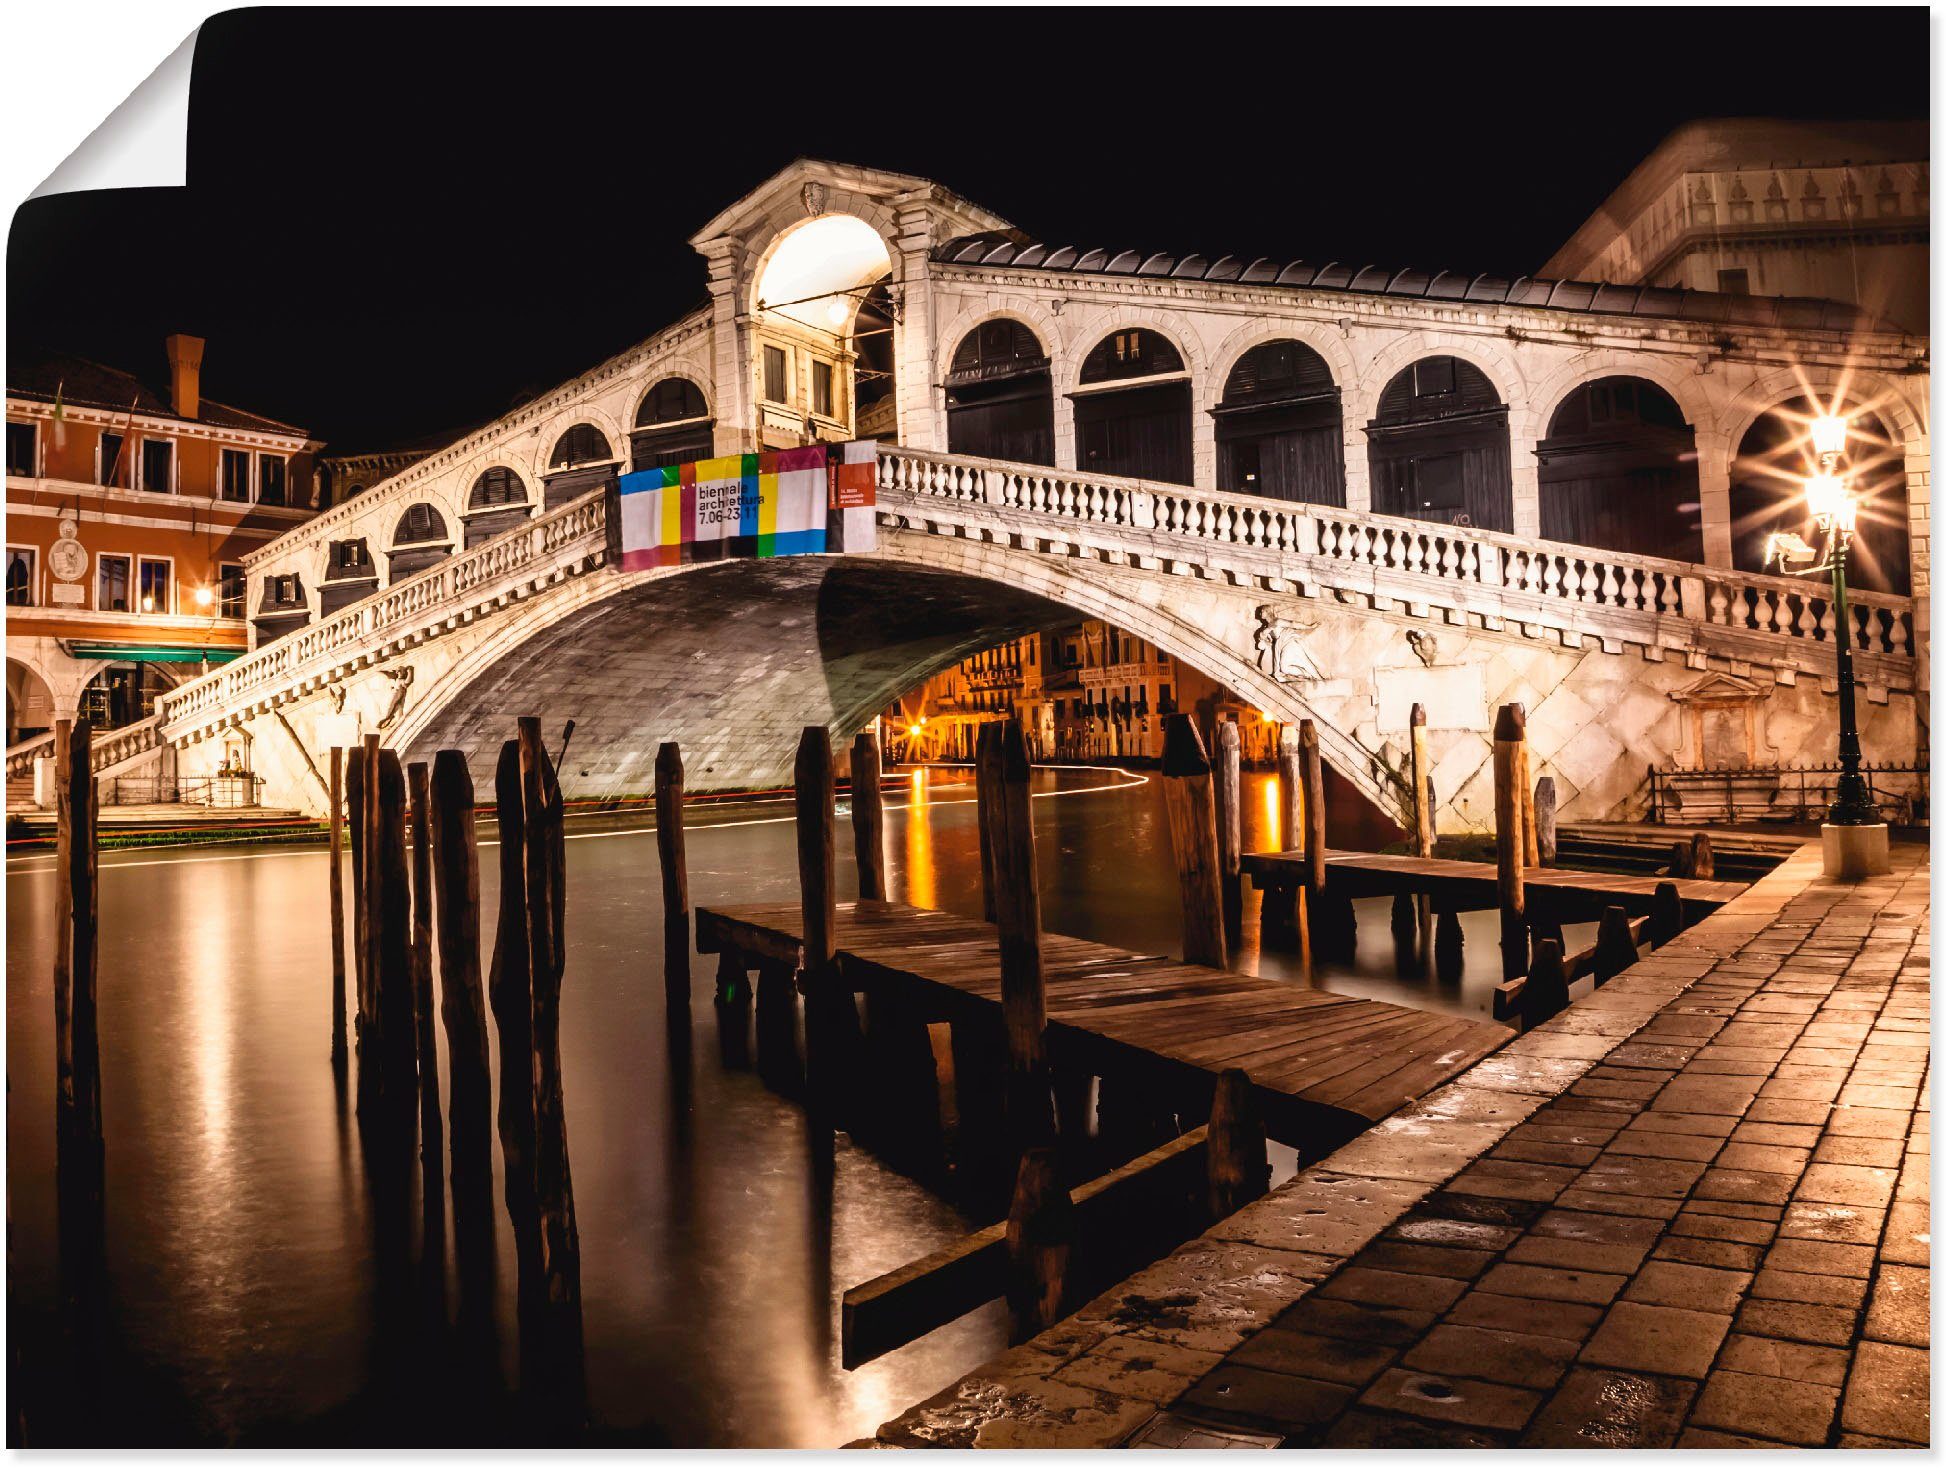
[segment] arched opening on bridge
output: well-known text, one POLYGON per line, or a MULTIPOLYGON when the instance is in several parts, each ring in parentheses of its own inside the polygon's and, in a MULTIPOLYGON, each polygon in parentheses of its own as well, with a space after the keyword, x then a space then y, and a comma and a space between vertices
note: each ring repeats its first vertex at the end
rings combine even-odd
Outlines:
POLYGON ((1703 556, 1695 435, 1673 398, 1658 386, 1642 378, 1615 375, 1581 385, 1554 412, 1546 437, 1538 443, 1541 537, 1625 553, 1700 562, 1703 556))
POLYGON ((90 680, 81 693, 78 716, 89 720, 96 732, 119 729, 147 718, 153 715, 156 696, 177 684, 155 664, 135 661, 114 661, 105 664, 90 680))
POLYGON ((544 478, 544 508, 550 510, 613 483, 619 471, 619 461, 605 434, 592 423, 582 422, 571 426, 558 438, 550 455, 548 471, 544 478))
POLYGON ((1049 359, 1044 347, 1030 328, 1020 321, 1003 317, 981 323, 963 337, 952 356, 946 382, 949 453, 1038 465, 1054 465, 1053 393, 1049 359))
POLYGON ((396 523, 389 555, 389 580, 395 582, 450 556, 453 550, 452 539, 443 515, 430 503, 420 502, 408 506, 396 523))
POLYGON ((1130 327, 1111 332, 1084 357, 1072 398, 1075 420, 1076 467, 1084 472, 1126 476, 1187 485, 1193 478, 1191 382, 1182 355, 1170 339, 1151 329, 1130 327))
POLYGON ((374 592, 378 587, 378 570, 365 537, 331 541, 327 548, 325 573, 320 586, 320 613, 326 617, 374 592))
POLYGON ((261 648, 308 624, 311 619, 311 610, 300 575, 296 573, 281 573, 264 576, 257 610, 252 619, 256 647, 261 648))
POLYGON ((764 447, 783 447, 833 438, 891 436, 897 424, 892 396, 893 310, 885 285, 893 266, 885 241, 874 227, 853 215, 829 214, 808 219, 778 241, 759 270, 753 304, 757 328, 752 337, 752 363, 764 447))
POLYGON ((1312 348, 1295 340, 1281 339, 1263 343, 1246 352, 1229 373, 1222 400, 1213 411, 1217 444, 1217 483, 1220 490, 1257 494, 1276 499, 1343 507, 1345 500, 1341 395, 1325 360, 1312 348))
POLYGON ((1473 364, 1449 355, 1418 359, 1393 377, 1381 393, 1376 416, 1367 426, 1373 511, 1425 521, 1500 531, 1512 531, 1511 461, 1507 409, 1487 376, 1473 364))
MULTIPOLYGON (((1740 441, 1732 468, 1730 500, 1733 564, 1744 571, 1764 571, 1764 544, 1773 531, 1795 532, 1816 543, 1818 537, 1806 518, 1803 482, 1818 467, 1809 439, 1809 424, 1823 409, 1801 396, 1771 409, 1755 422, 1740 441)), ((1868 410, 1850 411, 1849 475, 1860 500, 1857 530, 1847 564, 1848 583, 1861 589, 1905 595, 1910 593, 1907 490, 1903 449, 1876 414, 1868 410)))
POLYGON ((519 526, 532 516, 533 508, 525 483, 515 471, 505 466, 495 466, 482 472, 471 485, 463 518, 463 548, 469 548, 519 526))
POLYGON ((714 453, 714 425, 702 390, 691 380, 677 376, 664 379, 651 387, 637 410, 631 441, 631 469, 638 471, 713 457, 714 453))
POLYGON ((53 727, 55 716, 53 695, 45 680, 36 672, 25 664, 9 658, 6 663, 6 741, 8 746, 36 737, 53 727))
POLYGON ((853 366, 855 410, 854 437, 886 443, 897 442, 895 316, 888 282, 882 278, 866 292, 852 326, 851 346, 855 359, 853 366))

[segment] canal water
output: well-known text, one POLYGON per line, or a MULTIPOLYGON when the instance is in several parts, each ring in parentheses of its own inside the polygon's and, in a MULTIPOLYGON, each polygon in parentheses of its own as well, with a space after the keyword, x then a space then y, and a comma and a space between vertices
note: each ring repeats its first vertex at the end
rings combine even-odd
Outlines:
MULTIPOLYGON (((32 1443, 487 1442, 503 1432, 503 1399, 474 1381, 453 1387, 454 1345, 433 1322, 400 1358, 396 1300, 384 1297, 356 1122, 330 1067, 326 858, 321 846, 115 851, 101 857, 101 1041, 106 1143, 105 1279, 93 1331, 62 1326, 53 1164, 52 858, 34 855, 7 864, 7 998, 10 1381, 16 1432, 32 1443)), ((647 815, 571 818, 567 842, 568 962, 562 1000, 566 1108, 582 1254, 587 1405, 592 1441, 709 1446, 834 1446, 859 1436, 1005 1346, 1003 1307, 988 1307, 854 1372, 840 1366, 837 1298, 846 1287, 925 1254, 974 1226, 950 1204, 840 1138, 830 1165, 820 1165, 800 1109, 719 1058, 709 960, 697 961, 690 1033, 671 1035, 664 1015, 656 847, 647 815)), ((1046 928, 1139 950, 1177 951, 1177 900, 1159 783, 1138 773, 1098 769, 1037 772, 1035 816, 1046 928)), ((1260 949, 1251 894, 1238 968, 1443 1012, 1487 1016, 1498 965, 1494 914, 1469 914, 1464 970, 1442 980, 1393 940, 1387 903, 1361 903, 1356 961, 1312 972, 1294 955, 1260 949)), ((968 773, 939 768, 888 779, 889 874, 895 899, 978 913, 978 846, 968 773)), ((787 805, 748 802, 693 811, 687 845, 695 903, 796 900, 794 836, 787 805)), ((513 1376, 512 1233, 499 1209, 500 1322, 482 1377, 513 1376)), ((1276 842, 1274 776, 1245 777, 1245 850, 1276 842)), ((840 897, 853 894, 848 832, 840 830, 840 897)), ((483 854, 484 912, 494 911, 495 858, 483 854)))

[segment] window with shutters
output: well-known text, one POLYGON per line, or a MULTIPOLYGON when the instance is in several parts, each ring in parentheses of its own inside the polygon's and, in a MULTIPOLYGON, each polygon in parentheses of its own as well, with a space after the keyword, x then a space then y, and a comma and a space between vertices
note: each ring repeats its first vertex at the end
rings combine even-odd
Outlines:
POLYGON ((468 506, 470 510, 488 509, 501 506, 526 504, 527 494, 523 481, 510 468, 496 467, 485 471, 475 480, 469 495, 468 506))
POLYGON ((1173 343, 1158 333, 1143 328, 1129 328, 1112 333, 1098 344, 1084 360, 1079 377, 1082 384, 1180 372, 1184 370, 1183 359, 1173 343))
POLYGON ((38 477, 37 439, 37 427, 34 423, 8 421, 6 435, 6 473, 11 476, 24 477, 38 477))
POLYGON ((141 445, 141 490, 154 493, 173 493, 173 441, 157 439, 144 439, 141 445))
POLYGON ((580 423, 572 426, 557 441, 550 460, 550 468, 562 469, 584 464, 593 464, 611 461, 614 455, 604 434, 592 424, 580 423))
POLYGON ((763 349, 763 395, 766 400, 775 403, 786 404, 790 401, 789 390, 788 355, 784 348, 766 344, 763 349))
POLYGON ((330 549, 330 574, 336 577, 355 578, 373 574, 373 564, 365 538, 359 538, 332 542, 330 549))
POLYGON ((11 547, 7 548, 7 563, 5 583, 5 605, 22 607, 34 605, 36 551, 31 547, 11 547))
POLYGON ((443 518, 434 506, 424 503, 417 503, 408 507, 398 522, 394 537, 394 544, 411 544, 442 541, 448 537, 443 518))
POLYGON ((655 385, 645 397, 637 413, 635 422, 637 427, 647 427, 699 418, 708 416, 708 409, 702 393, 696 384, 684 378, 671 377, 655 385))
POLYGON ((250 498, 250 454, 244 450, 224 449, 221 454, 220 493, 224 501, 247 502, 250 498))
POLYGON ((813 413, 827 418, 835 416, 835 370, 833 364, 816 360, 812 365, 812 381, 813 413))
POLYGON ((1456 390, 1455 358, 1447 357, 1425 358, 1413 365, 1413 389, 1415 397, 1423 398, 1451 396, 1456 390))
POLYGON ((97 483, 106 486, 119 486, 127 483, 128 467, 124 460, 124 435, 105 432, 100 435, 97 462, 97 483))
POLYGON ((260 454, 258 458, 258 503, 271 506, 286 506, 288 501, 287 460, 281 455, 260 454))

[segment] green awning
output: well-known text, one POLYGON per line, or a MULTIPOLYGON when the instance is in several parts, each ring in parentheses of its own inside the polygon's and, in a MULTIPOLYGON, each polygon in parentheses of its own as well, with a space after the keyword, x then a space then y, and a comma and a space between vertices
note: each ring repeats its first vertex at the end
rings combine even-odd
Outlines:
POLYGON ((80 641, 71 641, 67 647, 73 657, 80 659, 157 663, 201 663, 206 661, 213 665, 226 663, 243 655, 242 649, 205 649, 176 646, 163 647, 80 641))

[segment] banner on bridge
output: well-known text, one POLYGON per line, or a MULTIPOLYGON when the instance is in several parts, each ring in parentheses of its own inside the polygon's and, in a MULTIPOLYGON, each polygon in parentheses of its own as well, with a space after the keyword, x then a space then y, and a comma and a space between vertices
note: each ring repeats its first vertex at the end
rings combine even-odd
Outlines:
POLYGON ((705 459, 621 475, 618 482, 619 567, 631 571, 728 558, 757 558, 876 550, 875 440, 705 459))

